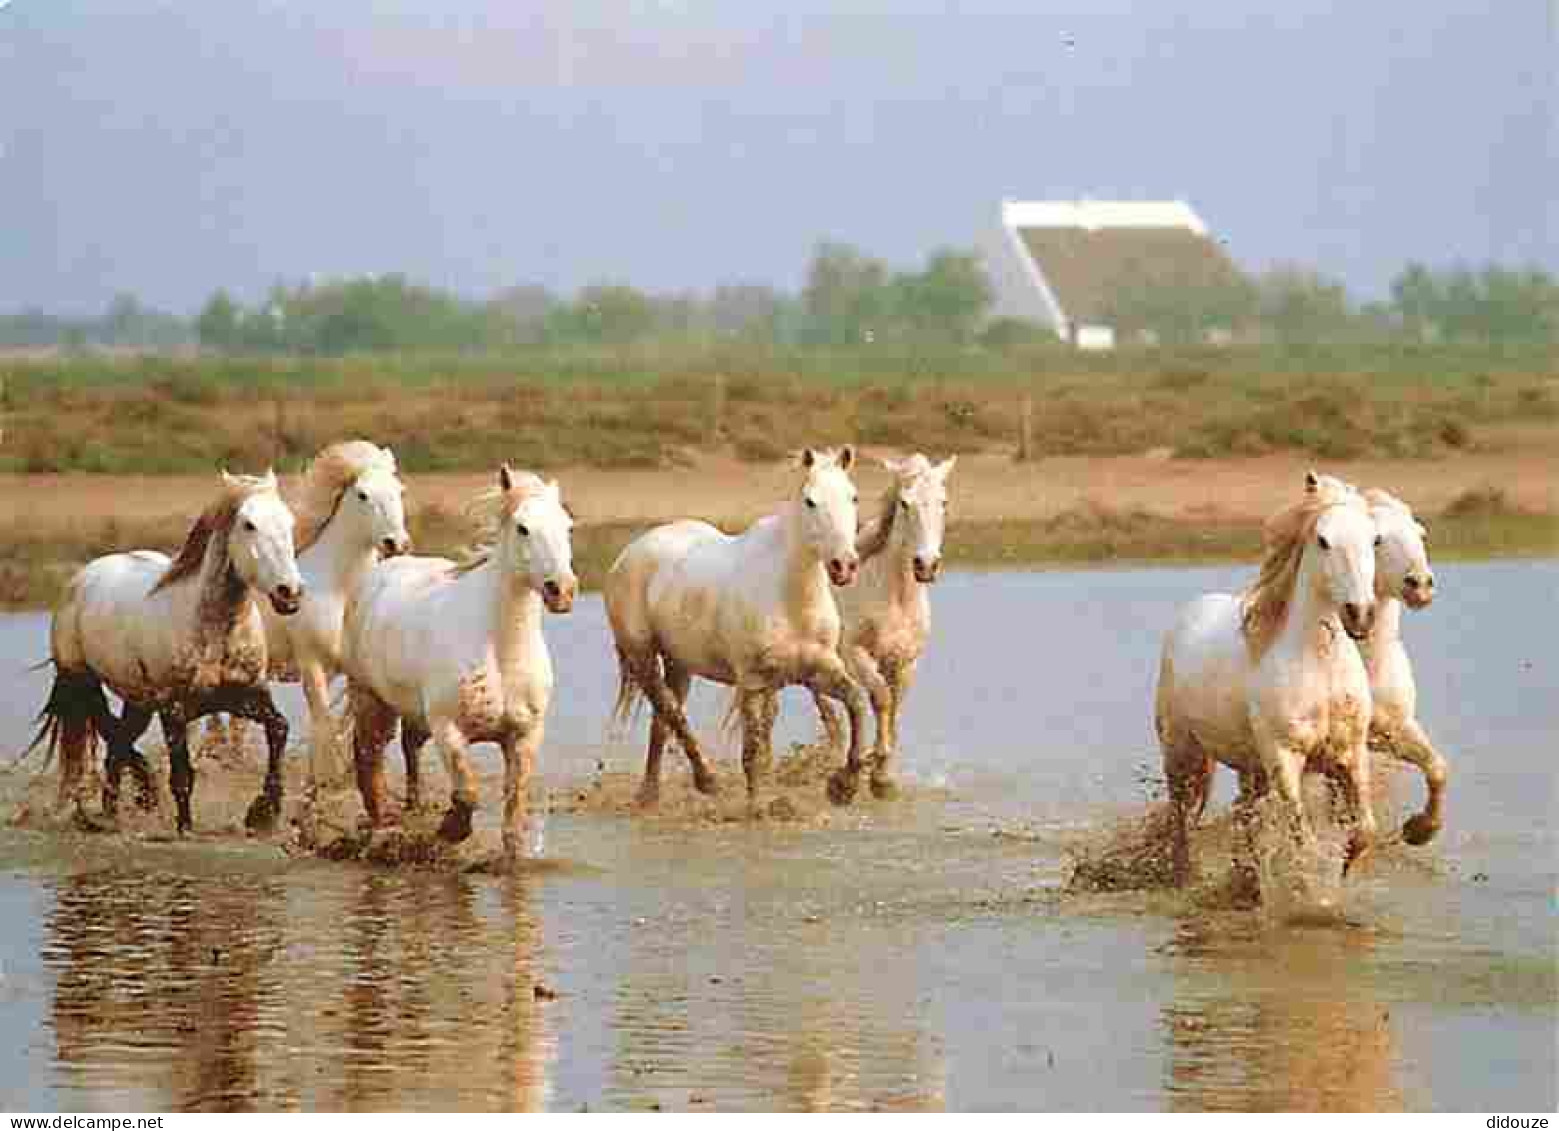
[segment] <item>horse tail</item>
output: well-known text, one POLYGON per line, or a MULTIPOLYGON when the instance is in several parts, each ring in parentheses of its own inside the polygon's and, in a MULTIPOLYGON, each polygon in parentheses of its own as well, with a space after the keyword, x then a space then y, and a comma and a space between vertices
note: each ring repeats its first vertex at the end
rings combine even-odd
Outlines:
POLYGON ((101 720, 111 716, 101 682, 93 672, 61 670, 56 665, 56 674, 48 699, 36 719, 39 729, 23 754, 24 758, 41 745, 46 750, 43 770, 58 756, 60 765, 60 787, 62 800, 83 779, 100 743, 108 738, 101 730, 101 720))
POLYGON ((641 705, 646 700, 646 693, 635 673, 633 664, 624 650, 620 647, 616 649, 619 676, 618 689, 613 710, 612 721, 614 729, 622 731, 633 722, 641 705))

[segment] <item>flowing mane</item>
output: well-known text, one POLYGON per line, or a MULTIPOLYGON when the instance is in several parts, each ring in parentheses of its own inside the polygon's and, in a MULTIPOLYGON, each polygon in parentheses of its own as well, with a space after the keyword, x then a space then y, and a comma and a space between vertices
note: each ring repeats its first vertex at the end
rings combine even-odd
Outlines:
POLYGON ((512 486, 506 491, 497 487, 486 489, 473 498, 464 509, 465 516, 473 525, 473 540, 460 554, 454 573, 459 576, 483 566, 490 558, 504 523, 523 502, 542 494, 546 488, 545 480, 528 471, 511 472, 512 486))
POLYGON ((891 538, 903 489, 918 476, 931 468, 931 463, 923 454, 916 453, 901 464, 889 467, 894 473, 889 486, 882 496, 879 513, 862 531, 857 539, 857 552, 862 565, 879 555, 887 546, 891 538))
POLYGON ((300 497, 295 510, 298 526, 297 549, 300 554, 317 541, 333 517, 346 490, 362 475, 377 468, 397 475, 396 459, 390 450, 361 439, 333 444, 321 451, 305 470, 300 485, 300 497))
POLYGON ((1303 557, 1315 535, 1317 524, 1324 511, 1337 506, 1364 506, 1363 497, 1355 492, 1323 491, 1306 493, 1301 500, 1271 516, 1264 525, 1263 538, 1265 553, 1258 577, 1241 597, 1241 627, 1253 660, 1259 660, 1271 646, 1285 622, 1303 557))
POLYGON ((1365 501, 1371 509, 1377 509, 1394 511, 1411 518, 1413 513, 1410 507, 1402 500, 1382 488, 1368 488, 1362 494, 1365 501))
POLYGON ((268 491, 275 494, 277 486, 274 476, 228 475, 224 473, 222 494, 202 512, 193 525, 184 544, 149 593, 155 593, 188 578, 197 576, 213 538, 224 548, 238 511, 245 501, 257 494, 268 491))

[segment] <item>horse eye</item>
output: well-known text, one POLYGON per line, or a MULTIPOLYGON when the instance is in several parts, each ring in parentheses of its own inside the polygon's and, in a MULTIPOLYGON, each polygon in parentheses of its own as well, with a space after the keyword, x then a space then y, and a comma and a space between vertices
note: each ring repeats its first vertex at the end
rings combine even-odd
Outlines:
POLYGON ((357 493, 357 497, 359 501, 366 502, 368 501, 368 497, 365 491, 359 490, 357 493))
POLYGON ((1374 545, 1377 549, 1383 545, 1383 536, 1377 535, 1374 540, 1374 545))
POLYGON ((903 510, 907 512, 911 509, 910 504, 908 500, 900 500, 900 504, 903 510))
POLYGON ((528 527, 524 524, 517 524, 516 529, 517 533, 522 537, 528 537, 529 533, 528 527))
POLYGON ((1330 550, 1330 545, 1327 539, 1323 535, 1318 537, 1318 545, 1323 550, 1330 550))
POLYGON ((245 520, 244 525, 244 529, 248 532, 254 532, 258 529, 252 520, 245 520))
POLYGON ((852 495, 852 505, 858 505, 859 500, 857 495, 852 495))
POLYGON ((806 507, 815 509, 817 505, 815 499, 808 497, 804 499, 806 507))

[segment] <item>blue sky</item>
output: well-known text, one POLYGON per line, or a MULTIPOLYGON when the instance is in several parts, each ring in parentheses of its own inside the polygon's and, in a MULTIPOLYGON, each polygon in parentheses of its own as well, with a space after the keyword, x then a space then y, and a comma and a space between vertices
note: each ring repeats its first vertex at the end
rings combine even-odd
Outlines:
POLYGON ((994 223, 1001 197, 1182 197, 1192 202, 1244 266, 1305 262, 1376 295, 1405 260, 1559 264, 1559 0, 1382 0, 1372 3, 1121 0, 823 5, 815 0, 545 0, 482 4, 466 0, 15 0, 0 11, 0 309, 95 311, 119 289, 188 312, 219 284, 253 296, 279 278, 395 270, 475 296, 524 281, 564 290, 607 279, 658 289, 708 288, 724 280, 798 286, 815 240, 835 237, 907 266, 937 244, 970 244, 994 223))

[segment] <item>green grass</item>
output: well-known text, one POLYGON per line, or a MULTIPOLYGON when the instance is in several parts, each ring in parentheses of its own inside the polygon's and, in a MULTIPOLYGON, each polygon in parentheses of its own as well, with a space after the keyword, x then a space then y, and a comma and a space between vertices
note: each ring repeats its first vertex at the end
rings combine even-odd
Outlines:
POLYGON ((1515 421, 1559 424, 1559 358, 1546 348, 1444 347, 1209 348, 1082 354, 1062 347, 826 349, 659 345, 610 349, 543 349, 499 355, 367 355, 342 359, 138 358, 68 357, 4 366, 5 447, 0 450, 0 471, 195 472, 216 467, 294 469, 327 442, 358 434, 392 445, 409 471, 489 469, 502 458, 521 458, 531 466, 651 467, 675 463, 686 449, 719 446, 752 461, 770 460, 806 444, 851 442, 965 452, 1014 446, 1020 401, 1033 400, 1034 444, 1040 455, 1130 454, 1163 447, 1189 459, 1298 449, 1329 460, 1372 454, 1428 458, 1486 445, 1488 427, 1515 421))

